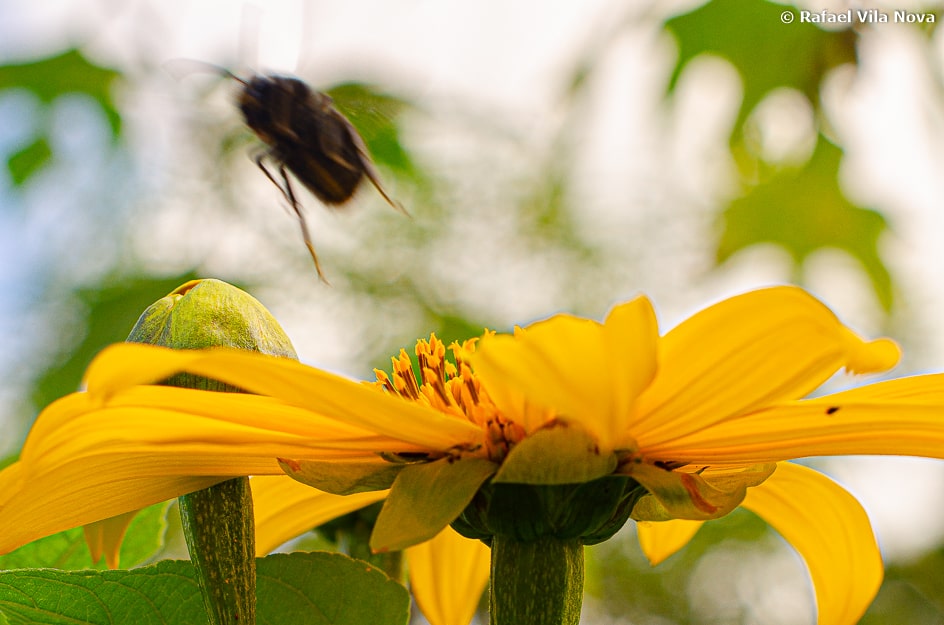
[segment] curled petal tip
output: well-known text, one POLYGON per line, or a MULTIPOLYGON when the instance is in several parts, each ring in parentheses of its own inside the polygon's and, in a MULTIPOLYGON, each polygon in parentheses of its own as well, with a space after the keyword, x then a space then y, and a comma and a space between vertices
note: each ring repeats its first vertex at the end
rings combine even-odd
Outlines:
POLYGON ((848 352, 846 366, 846 370, 854 374, 874 373, 887 371, 892 368, 899 362, 901 355, 901 349, 892 339, 884 338, 871 341, 864 341, 849 330, 847 345, 848 352))

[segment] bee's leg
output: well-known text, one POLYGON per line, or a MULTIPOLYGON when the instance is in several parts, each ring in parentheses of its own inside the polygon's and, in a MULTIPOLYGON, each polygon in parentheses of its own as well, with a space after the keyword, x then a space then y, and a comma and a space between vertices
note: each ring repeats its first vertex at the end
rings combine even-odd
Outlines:
POLYGON ((269 151, 262 151, 253 157, 254 162, 270 181, 279 189, 283 196, 289 203, 293 203, 293 196, 286 189, 271 173, 265 165, 264 161, 266 157, 270 156, 269 151))
POLYGON ((323 272, 312 242, 304 215, 300 204, 297 200, 288 177, 286 168, 284 164, 280 164, 279 171, 284 181, 286 194, 290 203, 297 215, 302 232, 304 241, 314 262, 316 270, 321 281, 330 285, 323 272))
POLYGON ((409 217, 410 215, 400 202, 394 200, 388 195, 379 179, 379 175, 370 160, 364 155, 362 155, 364 172, 366 176, 381 195, 391 207, 409 217))
POLYGON ((313 245, 302 210, 302 208, 295 195, 288 177, 284 164, 279 164, 279 172, 285 185, 280 184, 265 165, 264 160, 268 153, 263 153, 254 158, 257 165, 271 182, 278 188, 291 206, 298 218, 302 232, 304 241, 313 260, 319 277, 325 284, 329 284, 322 270, 313 245))

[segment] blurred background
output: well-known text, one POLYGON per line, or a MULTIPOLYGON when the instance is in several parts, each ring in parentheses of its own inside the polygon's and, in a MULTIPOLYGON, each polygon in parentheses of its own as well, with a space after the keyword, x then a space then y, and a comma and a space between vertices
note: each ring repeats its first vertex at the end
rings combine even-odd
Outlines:
MULTIPOLYGON (((52 400, 76 389, 88 360, 107 343, 123 340, 144 307, 192 277, 217 277, 249 289, 281 321, 305 362, 360 378, 432 330, 447 341, 479 335, 484 327, 504 331, 563 310, 601 319, 612 305, 643 291, 655 301, 663 330, 713 301, 759 286, 791 282, 807 287, 864 335, 890 335, 904 344, 906 356, 895 375, 944 370, 944 254, 940 242, 944 229, 944 38, 939 31, 940 4, 913 0, 853 4, 823 0, 786 6, 758 0, 695 2, 550 1, 294 0, 248 3, 201 0, 0 1, 0 303, 2 428, 0 457, 13 458, 37 412, 52 400), (247 77, 254 72, 294 74, 331 96, 363 134, 389 192, 413 215, 396 214, 368 184, 340 210, 328 210, 296 184, 329 285, 319 282, 293 216, 279 192, 251 162, 261 145, 243 125, 233 100, 240 86, 189 61, 210 62, 247 77), (844 11, 850 8, 888 14, 890 23, 857 23, 829 29, 799 21, 799 9, 844 11), (913 23, 894 23, 895 10, 913 16, 913 23)), ((796 625, 814 623, 811 585, 799 557, 754 516, 744 512, 706 526, 687 549, 653 570, 644 562, 631 528, 590 552, 584 622, 666 624, 749 623, 796 625)), ((863 623, 944 623, 944 463, 892 457, 810 461, 854 492, 869 511, 888 565, 887 580, 863 623)), ((856 383, 841 377, 830 388, 856 383)))

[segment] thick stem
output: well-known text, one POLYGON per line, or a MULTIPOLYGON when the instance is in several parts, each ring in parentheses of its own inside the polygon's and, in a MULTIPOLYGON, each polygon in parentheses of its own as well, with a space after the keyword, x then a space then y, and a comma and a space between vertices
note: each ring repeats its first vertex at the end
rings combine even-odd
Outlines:
POLYGON ((203 490, 179 497, 179 502, 184 531, 191 557, 201 583, 210 625, 255 625, 255 536, 249 478, 241 477, 226 481, 203 490))
POLYGON ((584 547, 578 540, 561 540, 551 537, 545 537, 529 542, 520 542, 497 535, 492 538, 491 553, 490 625, 577 625, 580 617, 584 582, 584 547))
MULTIPOLYGON (((256 588, 255 533, 252 495, 248 477, 237 477, 178 498, 183 529, 190 555, 199 579, 210 625, 255 625, 256 588)), ((240 392, 237 388, 213 380, 181 373, 167 381, 168 385, 221 392, 240 392)))

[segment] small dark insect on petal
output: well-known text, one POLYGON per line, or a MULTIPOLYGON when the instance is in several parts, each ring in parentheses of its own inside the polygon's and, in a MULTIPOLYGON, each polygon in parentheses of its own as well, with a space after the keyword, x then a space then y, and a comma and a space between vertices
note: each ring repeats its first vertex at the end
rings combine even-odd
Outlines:
POLYGON ((832 407, 828 407, 825 411, 826 415, 832 415, 840 410, 840 406, 830 406, 832 407))

